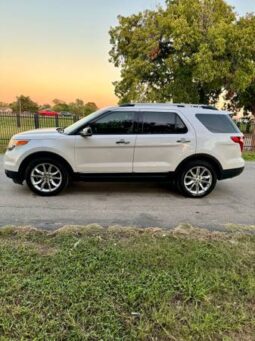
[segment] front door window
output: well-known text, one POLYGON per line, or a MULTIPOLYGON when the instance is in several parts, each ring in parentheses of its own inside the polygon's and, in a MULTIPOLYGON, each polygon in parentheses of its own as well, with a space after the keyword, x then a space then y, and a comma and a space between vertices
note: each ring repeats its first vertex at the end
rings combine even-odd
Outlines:
POLYGON ((95 122, 90 124, 91 130, 92 128, 93 135, 123 135, 132 134, 134 130, 134 113, 132 112, 112 112, 99 119, 95 122))

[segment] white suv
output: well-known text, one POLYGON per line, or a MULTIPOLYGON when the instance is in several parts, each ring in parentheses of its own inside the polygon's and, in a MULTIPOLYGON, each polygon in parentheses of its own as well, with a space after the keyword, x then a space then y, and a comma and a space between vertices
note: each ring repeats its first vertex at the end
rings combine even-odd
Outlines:
POLYGON ((214 188, 218 180, 234 177, 242 173, 244 166, 244 161, 242 157, 243 136, 231 119, 228 112, 218 111, 214 107, 199 105, 169 104, 129 104, 116 107, 111 107, 100 110, 84 118, 65 129, 55 128, 34 130, 18 134, 11 139, 4 160, 5 174, 21 185, 25 179, 32 191, 43 196, 50 196, 58 194, 68 185, 71 180, 98 181, 163 181, 167 182, 174 179, 180 191, 186 196, 200 198, 210 193, 214 188))

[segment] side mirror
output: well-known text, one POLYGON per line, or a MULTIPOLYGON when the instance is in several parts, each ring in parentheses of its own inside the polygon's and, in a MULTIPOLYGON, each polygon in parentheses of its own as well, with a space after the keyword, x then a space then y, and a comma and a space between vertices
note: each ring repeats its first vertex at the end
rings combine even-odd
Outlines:
POLYGON ((80 133, 81 136, 84 137, 88 137, 93 135, 93 133, 91 127, 85 127, 80 133))

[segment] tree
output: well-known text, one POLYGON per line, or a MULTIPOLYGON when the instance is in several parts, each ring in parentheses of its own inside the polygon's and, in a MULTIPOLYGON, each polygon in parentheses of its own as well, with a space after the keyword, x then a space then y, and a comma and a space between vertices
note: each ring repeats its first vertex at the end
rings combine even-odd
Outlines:
POLYGON ((70 111, 76 115, 81 116, 83 116, 84 112, 84 104, 83 100, 77 99, 76 98, 75 102, 71 102, 69 105, 70 111))
POLYGON ((91 113, 95 112, 97 109, 98 111, 98 109, 97 105, 93 102, 89 102, 85 104, 84 109, 84 116, 86 116, 90 114, 91 113))
POLYGON ((2 107, 6 108, 4 107, 9 107, 9 104, 5 102, 0 101, 0 108, 4 108, 2 107))
POLYGON ((110 60, 117 67, 121 68, 121 80, 114 83, 116 95, 120 98, 121 103, 134 101, 165 102, 170 101, 196 103, 215 103, 224 90, 240 95, 241 91, 245 92, 255 78, 254 47, 254 37, 255 33, 253 25, 254 16, 250 15, 248 24, 248 19, 237 17, 232 7, 223 0, 166 0, 166 7, 157 9, 153 11, 146 11, 127 17, 119 16, 119 25, 110 29, 110 33, 112 48, 110 52, 110 60))
POLYGON ((69 104, 69 106, 70 112, 71 112, 79 116, 86 116, 91 113, 97 110, 97 108, 96 104, 92 102, 88 102, 87 104, 84 104, 84 101, 80 99, 76 99, 76 101, 69 104))
POLYGON ((61 100, 57 99, 54 99, 53 101, 54 105, 53 105, 52 109, 57 112, 67 111, 68 113, 69 109, 69 105, 65 102, 61 100))
POLYGON ((78 116, 86 116, 91 113, 97 110, 98 109, 95 103, 93 102, 89 102, 85 104, 83 100, 79 99, 76 99, 75 102, 68 103, 68 104, 64 101, 59 99, 55 99, 54 98, 53 103, 54 104, 52 108, 53 110, 58 112, 65 111, 70 112, 78 116))
POLYGON ((25 111, 32 112, 37 112, 39 107, 37 103, 31 100, 29 96, 27 96, 21 95, 17 97, 16 101, 10 104, 10 106, 14 112, 18 113, 21 112, 27 112, 25 111))
POLYGON ((51 109, 51 105, 46 103, 44 104, 39 106, 39 110, 51 109))
POLYGON ((234 38, 235 42, 234 48, 236 49, 236 58, 233 73, 235 75, 230 83, 227 87, 226 98, 230 103, 229 108, 234 111, 238 111, 243 108, 246 113, 249 112, 255 117, 255 73, 254 69, 255 59, 255 16, 250 14, 239 20, 237 34, 234 38))

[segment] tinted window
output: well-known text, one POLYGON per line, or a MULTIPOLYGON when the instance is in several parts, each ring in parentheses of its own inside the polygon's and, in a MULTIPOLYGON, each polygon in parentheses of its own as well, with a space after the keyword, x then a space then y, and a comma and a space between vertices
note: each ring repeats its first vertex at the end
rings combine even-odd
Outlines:
POLYGON ((185 133, 187 132, 187 128, 183 122, 180 118, 176 113, 158 112, 144 112, 143 115, 143 125, 142 130, 143 134, 178 134, 185 133))
POLYGON ((132 112, 112 112, 99 119, 95 122, 90 124, 91 129, 92 127, 93 134, 129 134, 133 133, 134 119, 134 113, 132 112))
POLYGON ((240 131, 238 129, 230 117, 226 115, 218 114, 197 114, 196 116, 203 125, 210 131, 214 133, 236 133, 240 131))

